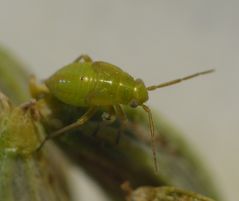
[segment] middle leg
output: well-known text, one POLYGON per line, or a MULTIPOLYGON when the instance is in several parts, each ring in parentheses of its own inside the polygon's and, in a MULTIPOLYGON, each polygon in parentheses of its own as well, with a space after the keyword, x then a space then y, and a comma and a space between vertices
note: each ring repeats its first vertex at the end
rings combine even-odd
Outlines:
POLYGON ((101 116, 103 121, 97 123, 97 127, 95 131, 93 132, 92 136, 95 137, 96 137, 101 130, 115 121, 116 117, 116 113, 114 108, 113 106, 109 106, 107 107, 108 111, 109 112, 103 112, 102 116, 101 116))
POLYGON ((117 133, 116 139, 116 143, 119 144, 122 133, 124 131, 126 124, 128 120, 126 115, 121 105, 117 104, 119 105, 116 105, 114 106, 117 118, 118 117, 119 117, 120 123, 120 127, 117 133))

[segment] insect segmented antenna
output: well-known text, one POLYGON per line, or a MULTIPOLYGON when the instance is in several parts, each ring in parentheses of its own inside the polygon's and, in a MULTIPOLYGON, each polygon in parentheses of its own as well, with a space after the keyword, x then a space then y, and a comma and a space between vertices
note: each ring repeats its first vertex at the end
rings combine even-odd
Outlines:
POLYGON ((185 77, 181 78, 166 82, 162 83, 158 85, 155 85, 147 87, 147 90, 150 91, 160 88, 161 88, 173 85, 181 82, 187 80, 191 79, 195 77, 211 73, 215 71, 214 69, 212 69, 205 71, 196 73, 185 77))
MULTIPOLYGON (((158 85, 154 85, 147 87, 147 90, 150 91, 169 86, 191 79, 195 77, 211 73, 215 71, 214 69, 210 69, 210 70, 199 72, 185 77, 176 79, 171 81, 165 82, 158 85)), ((155 167, 156 172, 158 172, 158 167, 156 151, 156 147, 154 137, 154 125, 151 110, 147 106, 143 104, 142 107, 148 114, 149 122, 150 132, 151 136, 151 140, 153 155, 155 167)))
POLYGON ((149 107, 143 104, 142 107, 143 108, 146 113, 147 111, 149 122, 149 126, 151 137, 151 143, 153 155, 153 157, 155 168, 156 174, 158 171, 158 164, 156 150, 157 152, 156 147, 155 140, 154 125, 154 124, 151 111, 149 107))

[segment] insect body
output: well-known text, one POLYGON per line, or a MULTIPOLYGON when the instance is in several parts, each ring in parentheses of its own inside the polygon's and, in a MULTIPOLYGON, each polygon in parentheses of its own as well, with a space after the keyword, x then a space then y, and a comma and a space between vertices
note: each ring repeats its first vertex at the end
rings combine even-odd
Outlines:
POLYGON ((76 106, 110 106, 119 104, 128 105, 141 105, 148 100, 148 92, 143 82, 138 79, 136 80, 116 66, 105 62, 93 62, 90 60, 85 60, 82 62, 75 62, 64 67, 58 71, 45 82, 52 94, 65 103, 76 106))
POLYGON ((146 87, 142 80, 134 78, 116 66, 108 63, 99 61, 93 62, 89 56, 85 55, 81 55, 72 63, 60 69, 48 79, 45 82, 51 94, 66 104, 82 107, 87 107, 89 108, 84 115, 83 115, 75 122, 55 132, 44 140, 40 147, 42 146, 47 139, 55 137, 62 134, 67 131, 79 127, 90 119, 95 113, 98 107, 103 106, 108 107, 112 114, 120 118, 123 122, 119 131, 121 131, 127 118, 121 106, 122 105, 128 105, 132 107, 142 106, 143 109, 147 112, 149 120, 149 124, 154 160, 156 171, 157 171, 156 149, 154 142, 154 127, 152 115, 149 107, 144 104, 148 99, 148 91, 175 84, 182 81, 204 74, 212 72, 213 70, 206 71, 198 73, 179 79, 153 86, 146 87))

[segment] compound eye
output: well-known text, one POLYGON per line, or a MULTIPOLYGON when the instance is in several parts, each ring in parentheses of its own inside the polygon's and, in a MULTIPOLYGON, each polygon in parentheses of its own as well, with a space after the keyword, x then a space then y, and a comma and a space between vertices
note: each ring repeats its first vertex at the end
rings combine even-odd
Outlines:
POLYGON ((129 105, 134 108, 135 108, 139 105, 137 100, 134 99, 130 101, 129 105))

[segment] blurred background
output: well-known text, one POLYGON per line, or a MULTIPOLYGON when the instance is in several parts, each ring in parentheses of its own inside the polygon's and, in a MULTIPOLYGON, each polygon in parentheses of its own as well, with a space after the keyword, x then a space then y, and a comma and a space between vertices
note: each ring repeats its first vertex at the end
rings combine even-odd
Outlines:
MULTIPOLYGON (((68 1, 60 0, 47 1, 25 0, 18 1, 8 0, 0 0, 0 44, 9 48, 41 79, 46 78, 62 66, 70 62, 82 53, 87 53, 97 60, 103 60, 117 65, 135 77, 143 79, 148 86, 200 71, 212 68, 216 69, 216 73, 194 79, 184 83, 156 91, 150 93, 149 105, 159 112, 184 134, 186 139, 191 143, 204 161, 212 174, 226 200, 237 200, 239 196, 238 188, 239 184, 239 162, 238 158, 239 146, 239 126, 238 122, 239 112, 239 93, 238 89, 239 83, 239 23, 239 1, 205 0, 196 1, 188 0, 175 1, 165 0, 133 0, 129 1, 87 0, 68 1)), ((75 186, 79 193, 86 192, 85 185, 75 186)), ((99 200, 98 194, 95 200, 99 200)))

